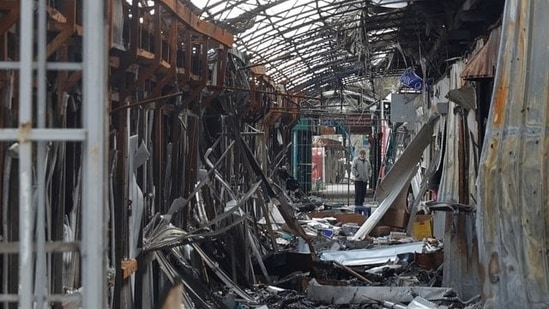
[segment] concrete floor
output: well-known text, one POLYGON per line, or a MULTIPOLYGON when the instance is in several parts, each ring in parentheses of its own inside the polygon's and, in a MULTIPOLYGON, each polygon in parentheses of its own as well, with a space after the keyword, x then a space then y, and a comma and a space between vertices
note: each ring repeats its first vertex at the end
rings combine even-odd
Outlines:
MULTIPOLYGON (((343 204, 346 206, 354 206, 354 184, 340 183, 342 184, 326 184, 319 189, 313 188, 309 193, 310 195, 317 196, 321 198, 325 204, 343 204)), ((373 201, 373 190, 368 188, 368 192, 365 200, 365 204, 373 201)))

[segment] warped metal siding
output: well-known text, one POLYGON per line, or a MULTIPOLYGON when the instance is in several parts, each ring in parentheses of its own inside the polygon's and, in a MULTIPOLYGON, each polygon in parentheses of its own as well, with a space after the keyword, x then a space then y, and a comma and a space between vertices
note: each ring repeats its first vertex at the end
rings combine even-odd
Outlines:
POLYGON ((508 0, 505 9, 500 49, 493 95, 481 160, 479 180, 479 205, 477 222, 479 230, 480 257, 482 266, 481 278, 483 282, 482 289, 487 308, 545 308, 549 300, 548 252, 549 230, 549 186, 547 158, 549 146, 548 130, 549 98, 549 34, 546 17, 549 12, 549 1, 543 0, 522 1, 518 0, 508 0))
MULTIPOLYGON (((459 109, 456 103, 450 101, 446 121, 446 140, 442 175, 437 200, 441 202, 471 204, 469 196, 475 192, 474 187, 476 176, 474 165, 470 163, 476 151, 474 146, 469 137, 478 136, 474 110, 459 109)), ((437 225, 444 225, 444 241, 445 245, 444 256, 445 261, 452 261, 445 264, 443 280, 443 285, 454 288, 461 297, 468 299, 478 295, 479 286, 478 273, 478 245, 474 226, 475 220, 474 213, 468 212, 457 213, 447 212, 443 215, 437 214, 437 225)), ((464 82, 460 76, 465 66, 463 62, 456 62, 452 67, 449 78, 449 90, 462 88, 464 82)))
MULTIPOLYGON (((458 151, 459 147, 459 136, 456 116, 454 115, 453 111, 456 105, 455 103, 449 101, 448 114, 446 117, 446 150, 443 164, 444 168, 438 193, 438 200, 448 202, 459 202, 459 155, 458 151)), ((450 83, 449 88, 450 90, 460 88, 462 85, 460 77, 459 77, 464 66, 462 62, 453 63, 450 74, 450 83)))

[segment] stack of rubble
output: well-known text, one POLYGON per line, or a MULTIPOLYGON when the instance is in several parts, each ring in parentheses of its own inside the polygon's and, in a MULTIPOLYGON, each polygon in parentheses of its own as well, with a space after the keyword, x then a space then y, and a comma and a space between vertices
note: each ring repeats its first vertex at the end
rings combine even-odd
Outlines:
POLYGON ((277 241, 284 250, 265 258, 264 262, 273 285, 259 293, 257 297, 268 293, 263 302, 280 298, 279 302, 295 303, 295 308, 329 307, 345 304, 359 308, 363 306, 370 308, 441 308, 440 305, 452 306, 456 302, 463 306, 451 289, 441 287, 443 258, 441 241, 432 238, 429 215, 417 216, 418 222, 412 236, 408 236, 404 229, 407 223, 407 217, 396 218, 389 216, 384 220, 363 240, 353 239, 354 235, 366 219, 363 215, 351 213, 349 209, 344 207, 327 211, 315 211, 297 214, 298 221, 315 249, 311 252, 307 241, 294 233, 283 221, 275 209, 272 214, 274 221, 280 223, 277 233, 277 241), (414 306, 419 302, 423 307, 414 306), (394 307, 384 307, 390 304, 394 307))
POLYGON ((234 186, 213 168, 188 198, 176 199, 165 215, 156 215, 143 231, 143 257, 156 261, 170 283, 182 284, 185 308, 334 308, 342 306, 349 308, 463 308, 478 300, 462 301, 452 289, 441 286, 443 266, 442 242, 432 237, 432 227, 430 214, 418 215, 416 208, 412 216, 404 209, 391 207, 398 193, 407 183, 388 174, 383 180, 394 183, 391 190, 385 184, 386 194, 368 219, 347 207, 326 207, 321 200, 310 197, 296 189, 288 188, 288 179, 277 176, 275 172, 265 173, 246 144, 241 140, 246 176, 238 176, 255 182, 240 182, 246 185, 234 186), (173 216, 190 207, 195 195, 191 213, 196 213, 185 229, 172 223, 173 216), (230 201, 226 202, 223 196, 230 196, 230 201))

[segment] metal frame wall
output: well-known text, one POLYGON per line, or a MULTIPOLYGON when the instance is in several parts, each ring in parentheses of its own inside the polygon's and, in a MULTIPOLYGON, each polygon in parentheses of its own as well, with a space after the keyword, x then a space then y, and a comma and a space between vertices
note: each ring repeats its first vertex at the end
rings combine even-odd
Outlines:
POLYGON ((83 12, 83 62, 47 62, 46 56, 47 24, 46 0, 38 0, 37 17, 35 21, 35 1, 23 0, 20 4, 20 61, 0 61, 0 70, 19 70, 19 111, 18 128, 0 128, 0 142, 15 141, 19 142, 19 242, 3 243, 0 254, 17 254, 19 259, 19 294, 0 294, 0 302, 19 302, 19 308, 44 308, 49 303, 81 299, 79 294, 51 294, 47 286, 47 278, 52 275, 47 266, 47 255, 55 252, 80 251, 84 292, 81 298, 83 308, 102 308, 106 304, 105 253, 105 228, 99 228, 105 225, 104 208, 106 175, 105 171, 106 115, 106 46, 104 24, 104 6, 103 1, 85 0, 83 12), (61 241, 46 242, 45 167, 47 141, 66 141, 81 142, 83 150, 82 183, 82 213, 83 219, 82 240, 71 243, 61 241), (47 70, 83 71, 83 127, 78 129, 58 129, 46 127, 46 74, 47 70), (36 46, 37 54, 33 54, 36 46))

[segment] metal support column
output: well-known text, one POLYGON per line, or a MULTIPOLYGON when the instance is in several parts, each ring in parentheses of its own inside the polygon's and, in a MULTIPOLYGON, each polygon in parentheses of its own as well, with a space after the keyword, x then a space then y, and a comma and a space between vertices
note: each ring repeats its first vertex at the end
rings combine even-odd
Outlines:
POLYGON ((105 250, 104 245, 106 234, 106 226, 104 218, 104 210, 107 204, 106 193, 106 174, 105 143, 107 130, 105 121, 107 112, 106 83, 107 48, 105 39, 107 35, 104 22, 103 1, 89 0, 84 2, 83 13, 84 34, 83 49, 84 56, 83 65, 83 100, 84 104, 83 125, 88 131, 87 141, 83 150, 83 226, 82 246, 83 272, 83 285, 86 289, 83 298, 83 308, 105 308, 106 300, 105 250), (99 196, 99 203, 96 202, 99 196))
POLYGON ((32 140, 28 139, 25 133, 32 130, 32 100, 33 70, 32 66, 33 62, 33 24, 34 20, 33 1, 22 1, 20 10, 21 36, 19 79, 19 132, 23 135, 19 140, 19 220, 19 287, 20 307, 23 309, 31 309, 33 300, 33 285, 32 266, 33 262, 32 247, 32 236, 34 212, 32 208, 32 197, 33 193, 32 182, 32 140))

